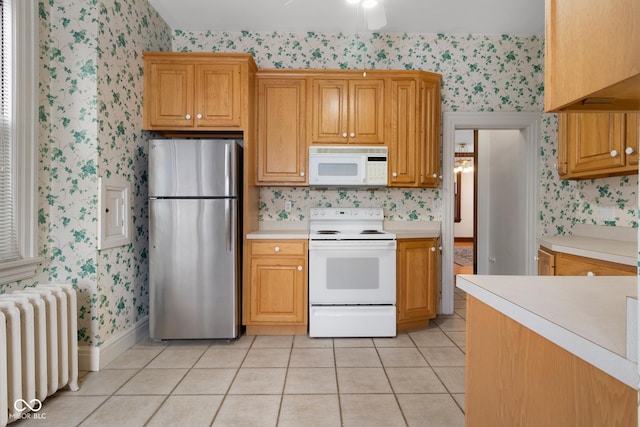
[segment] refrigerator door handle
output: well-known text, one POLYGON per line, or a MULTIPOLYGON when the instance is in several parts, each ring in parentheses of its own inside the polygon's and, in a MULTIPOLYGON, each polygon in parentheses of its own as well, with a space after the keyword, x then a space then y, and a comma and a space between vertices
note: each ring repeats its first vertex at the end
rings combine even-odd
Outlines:
POLYGON ((225 199, 225 208, 226 240, 226 248, 228 252, 232 252, 232 238, 233 222, 232 224, 233 218, 232 211, 233 207, 231 199, 225 199))
POLYGON ((224 148, 225 153, 225 170, 226 192, 225 196, 233 196, 233 176, 234 172, 233 167, 233 153, 231 149, 231 143, 224 143, 225 149, 224 148))

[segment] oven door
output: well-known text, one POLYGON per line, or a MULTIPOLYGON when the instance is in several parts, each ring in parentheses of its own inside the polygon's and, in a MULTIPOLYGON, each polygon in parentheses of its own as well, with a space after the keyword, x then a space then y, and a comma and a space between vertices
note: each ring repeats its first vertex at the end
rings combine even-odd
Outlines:
POLYGON ((328 304, 337 305, 360 304, 396 304, 396 240, 382 240, 355 241, 347 240, 325 241, 317 241, 312 240, 309 244, 309 304, 328 304))

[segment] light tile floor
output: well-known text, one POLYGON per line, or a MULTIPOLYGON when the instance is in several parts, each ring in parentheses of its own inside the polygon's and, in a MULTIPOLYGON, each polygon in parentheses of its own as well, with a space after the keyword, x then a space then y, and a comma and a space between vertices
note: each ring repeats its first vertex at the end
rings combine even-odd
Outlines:
POLYGON ((465 382, 465 333, 466 301, 464 292, 455 290, 455 315, 439 316, 427 329, 399 335, 395 338, 316 339, 300 336, 244 336, 231 344, 224 341, 202 341, 140 342, 100 372, 82 373, 79 392, 60 391, 46 400, 39 414, 47 419, 22 420, 11 424, 16 427, 37 426, 238 426, 441 426, 464 426, 465 382))

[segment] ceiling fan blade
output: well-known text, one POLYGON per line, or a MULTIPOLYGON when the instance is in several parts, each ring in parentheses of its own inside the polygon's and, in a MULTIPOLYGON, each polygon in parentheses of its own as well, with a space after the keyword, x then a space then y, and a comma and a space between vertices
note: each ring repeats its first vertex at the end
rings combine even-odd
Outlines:
POLYGON ((378 30, 386 26, 387 22, 386 18, 386 14, 383 3, 379 1, 378 5, 366 11, 366 17, 367 25, 368 29, 373 31, 378 30))

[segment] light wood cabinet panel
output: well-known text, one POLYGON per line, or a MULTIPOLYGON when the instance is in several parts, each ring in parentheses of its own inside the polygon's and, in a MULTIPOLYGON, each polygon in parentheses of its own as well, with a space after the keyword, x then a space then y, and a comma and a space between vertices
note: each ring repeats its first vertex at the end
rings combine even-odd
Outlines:
POLYGON ((622 276, 620 275, 630 276, 637 275, 637 267, 628 265, 599 260, 558 252, 555 253, 555 274, 559 276, 583 276, 587 275, 602 276, 622 276))
POLYGON ((558 129, 559 148, 558 155, 558 171, 561 178, 566 179, 585 179, 618 175, 628 175, 637 174, 638 124, 638 113, 616 113, 602 112, 600 113, 560 113, 558 129))
POLYGON ((551 426, 573 427, 598 426, 637 426, 637 391, 473 297, 467 295, 466 397, 466 426, 517 426, 528 427, 551 426))
POLYGON ((254 108, 248 104, 254 98, 250 94, 254 89, 252 80, 255 74, 256 67, 250 54, 231 54, 176 52, 144 52, 144 63, 143 129, 161 131, 214 131, 225 130, 236 131, 246 129, 253 118, 251 112, 254 108))
POLYGON ((397 239, 397 328, 398 332, 428 327, 429 320, 436 317, 438 306, 440 282, 440 258, 439 239, 435 238, 428 239, 397 239))
POLYGON ((191 64, 157 63, 148 63, 145 81, 146 85, 145 92, 145 109, 144 113, 146 130, 158 127, 192 127, 194 123, 193 107, 194 103, 194 87, 195 83, 194 74, 195 65, 191 64))
POLYGON ((311 135, 310 139, 312 144, 359 144, 363 145, 378 144, 384 144, 384 80, 369 78, 339 78, 325 79, 313 78, 312 83, 311 109, 312 113, 311 135))
POLYGON ((420 186, 433 188, 438 187, 442 178, 442 173, 440 169, 441 151, 441 110, 440 87, 440 76, 431 74, 429 78, 421 78, 420 133, 419 141, 421 145, 420 156, 420 178, 419 182, 420 186))
POLYGON ((417 78, 388 78, 387 85, 389 104, 388 134, 389 152, 389 187, 438 187, 441 179, 440 166, 440 75, 430 75, 417 78))
POLYGON ((257 154, 258 164, 257 185, 307 185, 306 165, 308 161, 305 141, 306 123, 306 88, 307 82, 306 78, 286 77, 263 77, 258 75, 258 137, 257 154))
POLYGON ((640 6, 637 0, 618 0, 604 2, 600 0, 545 0, 545 52, 544 95, 545 111, 576 110, 619 110, 640 111, 640 15, 640 6))
POLYGON ((420 147, 418 140, 420 135, 418 126, 419 120, 418 110, 419 94, 418 89, 420 82, 416 79, 389 79, 388 83, 390 114, 388 138, 389 148, 389 186, 397 187, 416 186, 418 182, 418 154, 420 147))
POLYGON ((287 331, 287 333, 306 333, 308 307, 307 286, 308 281, 307 254, 307 241, 291 241, 261 240, 259 241, 249 241, 249 261, 250 265, 249 294, 243 296, 248 302, 248 313, 244 313, 244 323, 247 327, 247 334, 270 333, 268 327, 276 327, 275 331, 287 331), (298 326, 298 329, 285 330, 276 328, 285 326, 298 326))
POLYGON ((555 254, 542 248, 538 249, 538 276, 555 276, 555 254))
POLYGON ((196 127, 241 127, 241 84, 240 79, 241 73, 240 64, 221 63, 217 64, 197 64, 196 69, 196 127))

